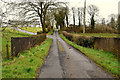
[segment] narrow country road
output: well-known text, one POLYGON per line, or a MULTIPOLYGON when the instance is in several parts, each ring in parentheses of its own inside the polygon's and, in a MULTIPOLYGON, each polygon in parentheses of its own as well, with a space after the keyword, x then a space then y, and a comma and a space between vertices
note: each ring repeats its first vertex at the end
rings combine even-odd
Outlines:
MULTIPOLYGON (((42 67, 41 72, 40 70, 39 78, 113 78, 110 74, 103 70, 95 64, 84 55, 69 45, 64 41, 62 40, 58 34, 58 32, 54 32, 54 34, 52 35, 48 35, 46 36, 53 39, 53 42, 49 51, 47 59, 42 67)), ((30 34, 36 35, 36 33, 29 32, 24 30, 22 30, 18 28, 16 28, 10 27, 10 28, 23 32, 30 34)))
POLYGON ((37 33, 30 32, 25 30, 23 30, 17 27, 18 28, 14 27, 10 27, 8 28, 14 29, 18 31, 30 34, 37 35, 37 33))
POLYGON ((39 76, 39 78, 113 78, 110 74, 103 70, 95 64, 84 55, 69 45, 64 41, 62 40, 58 34, 58 32, 54 32, 53 36, 48 36, 46 37, 53 38, 53 42, 51 46, 50 50, 48 54, 49 54, 46 61, 45 62, 42 68, 41 69, 39 76))

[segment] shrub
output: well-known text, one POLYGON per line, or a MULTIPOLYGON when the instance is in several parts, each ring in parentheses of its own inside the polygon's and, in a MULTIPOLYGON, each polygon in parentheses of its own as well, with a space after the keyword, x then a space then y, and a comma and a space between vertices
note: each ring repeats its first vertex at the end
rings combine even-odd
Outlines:
POLYGON ((42 31, 38 31, 37 34, 42 34, 44 32, 42 31))
POLYGON ((65 31, 69 32, 72 33, 70 32, 75 33, 82 33, 83 32, 83 28, 81 27, 63 27, 62 30, 65 31))
POLYGON ((86 29, 86 33, 117 33, 117 30, 114 29, 110 27, 103 25, 98 25, 98 23, 95 27, 95 29, 91 31, 91 30, 89 27, 86 29))

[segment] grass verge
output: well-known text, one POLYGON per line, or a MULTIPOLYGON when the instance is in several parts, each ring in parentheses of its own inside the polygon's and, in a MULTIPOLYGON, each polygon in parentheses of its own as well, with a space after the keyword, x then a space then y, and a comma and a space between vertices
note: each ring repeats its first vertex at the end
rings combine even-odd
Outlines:
POLYGON ((2 77, 5 78, 34 78, 38 75, 36 73, 38 68, 40 68, 44 62, 44 59, 45 61, 47 55, 52 42, 52 39, 48 38, 42 43, 42 44, 32 48, 29 50, 25 50, 24 52, 20 53, 18 57, 14 58, 13 60, 11 59, 12 60, 7 60, 4 62, 3 63, 4 66, 2 68, 2 77))
MULTIPOLYGON (((112 37, 110 38, 115 37, 115 38, 120 36, 118 35, 120 34, 116 34, 106 33, 85 33, 85 37, 86 36, 87 36, 100 37, 112 37)), ((74 33, 72 34, 79 35, 83 36, 84 34, 82 33, 74 33)))
POLYGON ((82 52, 87 56, 98 64, 98 66, 99 66, 105 70, 113 74, 114 77, 116 77, 120 76, 119 69, 119 65, 120 63, 115 55, 112 54, 112 53, 101 50, 87 48, 80 46, 72 42, 65 38, 66 37, 62 35, 64 34, 60 34, 61 38, 66 41, 66 42, 74 47, 82 52))

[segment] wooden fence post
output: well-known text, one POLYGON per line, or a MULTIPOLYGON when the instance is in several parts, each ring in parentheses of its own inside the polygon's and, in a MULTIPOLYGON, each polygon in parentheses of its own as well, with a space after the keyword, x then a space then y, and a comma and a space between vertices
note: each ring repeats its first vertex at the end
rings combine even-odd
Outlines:
POLYGON ((9 59, 9 51, 8 44, 6 44, 7 54, 7 59, 9 59))

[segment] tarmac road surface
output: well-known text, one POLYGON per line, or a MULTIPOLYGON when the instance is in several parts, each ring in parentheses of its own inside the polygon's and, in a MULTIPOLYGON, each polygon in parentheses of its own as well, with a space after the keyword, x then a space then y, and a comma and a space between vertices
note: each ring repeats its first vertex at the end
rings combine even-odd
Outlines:
POLYGON ((39 78, 113 78, 112 75, 107 72, 103 70, 94 63, 84 55, 72 47, 64 41, 62 40, 58 34, 58 32, 54 32, 53 36, 50 35, 46 36, 53 39, 53 42, 51 46, 50 50, 48 54, 49 54, 44 64, 41 69, 39 76, 39 78))

